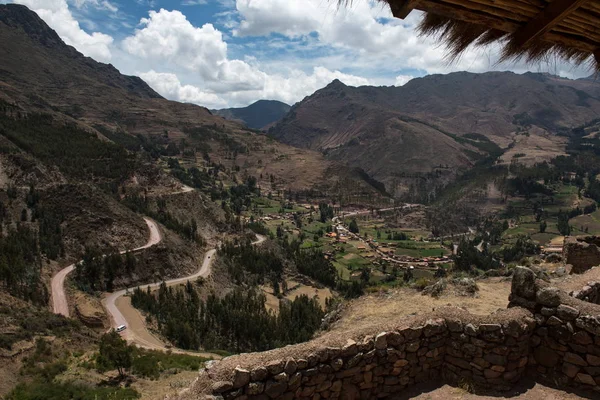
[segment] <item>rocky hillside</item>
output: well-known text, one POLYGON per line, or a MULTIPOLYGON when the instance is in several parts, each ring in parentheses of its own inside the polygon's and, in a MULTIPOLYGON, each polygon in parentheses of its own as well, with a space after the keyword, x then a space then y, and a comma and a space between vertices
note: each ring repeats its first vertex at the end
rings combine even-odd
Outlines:
POLYGON ((212 112, 229 120, 233 120, 238 121, 253 129, 261 129, 268 127, 272 124, 278 122, 290 110, 291 106, 279 101, 271 100, 260 100, 246 107, 240 108, 232 108, 217 110, 212 110, 212 112))
MULTIPOLYGON (((67 44, 33 12, 23 5, 0 5, 0 79, 0 100, 16 114, 34 112, 51 114, 55 120, 75 124, 81 129, 93 132, 100 137, 132 149, 154 146, 166 146, 170 143, 179 144, 183 138, 196 150, 200 160, 204 152, 213 162, 222 164, 246 174, 257 176, 264 173, 265 187, 276 181, 279 189, 312 190, 317 183, 321 190, 333 190, 340 182, 358 178, 359 183, 348 187, 367 193, 380 193, 367 180, 360 178, 365 174, 347 170, 340 164, 325 159, 319 152, 296 149, 276 142, 249 130, 238 122, 229 121, 200 106, 165 100, 139 78, 123 75, 111 65, 103 64, 86 57, 67 44), (246 153, 243 164, 236 165, 237 153, 246 153), (142 141, 138 134, 150 139, 150 143, 142 141), (269 157, 264 157, 268 150, 269 157)), ((285 111, 286 104, 266 102, 267 113, 262 115, 266 105, 260 102, 248 108, 252 114, 259 108, 265 123, 272 122, 285 111)))
POLYGON ((481 74, 459 72, 446 75, 433 75, 412 80, 402 87, 350 87, 337 80, 295 105, 280 122, 269 130, 269 135, 294 146, 322 151, 331 159, 361 167, 374 178, 384 182, 388 190, 397 194, 407 189, 407 176, 447 175, 446 180, 486 156, 496 157, 519 142, 520 160, 538 161, 564 153, 564 140, 556 139, 556 135, 597 117, 600 110, 600 83, 589 79, 571 80, 543 74, 529 73, 521 75, 509 72, 493 72, 481 74), (531 139, 525 141, 519 139, 525 136, 531 139))

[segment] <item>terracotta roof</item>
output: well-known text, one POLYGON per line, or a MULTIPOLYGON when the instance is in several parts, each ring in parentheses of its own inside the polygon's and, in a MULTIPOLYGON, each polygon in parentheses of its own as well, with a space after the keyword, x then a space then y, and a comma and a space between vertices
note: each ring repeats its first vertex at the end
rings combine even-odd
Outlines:
POLYGON ((589 60, 596 71, 600 71, 600 0, 396 0, 380 0, 388 3, 394 16, 403 19, 413 10, 425 11, 425 15, 419 27, 420 33, 435 36, 441 42, 447 45, 450 59, 458 57, 470 44, 485 45, 495 42, 503 43, 502 60, 523 58, 530 62, 541 60, 548 56, 555 55, 565 60, 579 64, 589 60))

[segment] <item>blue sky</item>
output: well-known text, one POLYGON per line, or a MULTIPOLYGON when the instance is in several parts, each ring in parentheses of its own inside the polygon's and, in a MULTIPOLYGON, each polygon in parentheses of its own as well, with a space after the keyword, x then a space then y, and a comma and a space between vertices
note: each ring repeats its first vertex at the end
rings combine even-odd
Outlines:
POLYGON ((393 18, 387 6, 372 0, 354 0, 348 8, 338 8, 334 0, 13 0, 34 10, 69 44, 98 61, 111 63, 126 74, 140 76, 162 95, 170 99, 198 104, 213 108, 246 105, 260 99, 276 99, 292 104, 337 78, 349 85, 402 85, 412 78, 434 73, 446 73, 459 70, 482 72, 490 70, 539 71, 570 77, 589 76, 589 71, 552 60, 533 67, 517 63, 499 64, 497 48, 471 49, 455 63, 448 64, 444 57, 444 50, 430 39, 418 37, 414 30, 422 15, 413 11, 405 21, 393 18))

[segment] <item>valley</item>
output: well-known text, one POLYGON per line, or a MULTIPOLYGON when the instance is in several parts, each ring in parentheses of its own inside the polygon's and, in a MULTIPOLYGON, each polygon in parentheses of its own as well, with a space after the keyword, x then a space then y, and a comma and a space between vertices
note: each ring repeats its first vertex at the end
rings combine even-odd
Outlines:
POLYGON ((347 399, 390 397, 421 383, 436 386, 404 398, 464 398, 535 396, 574 386, 595 391, 600 378, 596 308, 599 297, 600 233, 600 84, 593 79, 569 79, 548 74, 503 72, 431 74, 397 86, 348 86, 337 78, 292 106, 276 100, 259 100, 246 107, 215 109, 166 99, 140 78, 121 74, 114 66, 95 61, 71 46, 37 14, 21 4, 0 4, 0 360, 0 397, 8 399, 155 399, 218 398, 227 400, 276 398, 347 399), (503 390, 528 370, 535 381, 521 392, 486 392, 487 386, 503 390), (453 387, 440 387, 440 373, 461 376, 453 387))

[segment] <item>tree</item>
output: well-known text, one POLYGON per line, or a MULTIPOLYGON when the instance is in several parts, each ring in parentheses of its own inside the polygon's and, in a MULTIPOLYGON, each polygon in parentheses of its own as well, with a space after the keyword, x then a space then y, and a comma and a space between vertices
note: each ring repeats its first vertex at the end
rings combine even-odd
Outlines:
POLYGON ((349 225, 349 231, 355 234, 358 234, 359 232, 359 228, 356 219, 352 219, 352 220, 349 225))
POLYGON ((564 236, 569 236, 571 232, 571 228, 569 224, 569 217, 568 213, 564 212, 561 210, 558 215, 558 220, 557 227, 559 231, 560 234, 564 236))
POLYGON ((539 229, 540 233, 545 233, 547 226, 547 225, 546 221, 542 221, 540 224, 540 225, 539 229))
POLYGON ((121 377, 125 376, 125 371, 131 367, 132 361, 132 354, 133 348, 127 344, 116 331, 112 330, 111 332, 104 334, 101 338, 99 346, 99 356, 97 361, 100 369, 115 368, 117 369, 121 377))
POLYGON ((371 276, 371 273, 370 268, 366 267, 364 267, 361 272, 360 278, 364 285, 368 284, 371 276))

